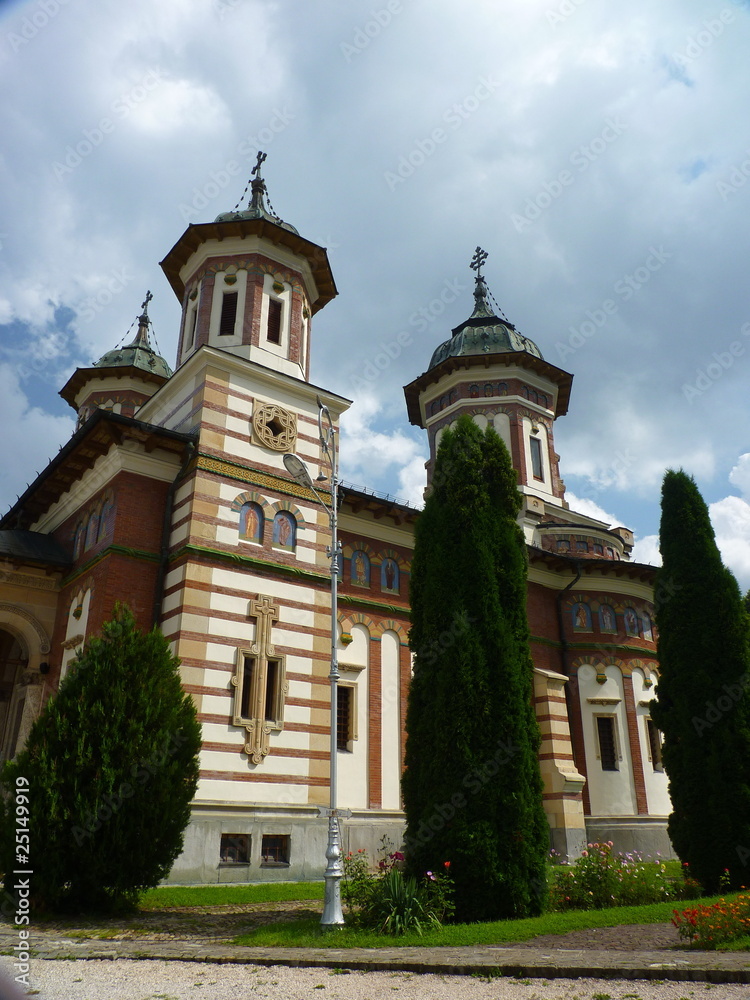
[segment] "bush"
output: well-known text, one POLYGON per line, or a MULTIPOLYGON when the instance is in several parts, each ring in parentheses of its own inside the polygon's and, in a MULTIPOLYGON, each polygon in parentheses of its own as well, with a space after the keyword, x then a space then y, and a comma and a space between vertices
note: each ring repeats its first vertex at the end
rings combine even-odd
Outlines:
POLYGON ((552 910, 585 909, 597 909, 615 906, 640 905, 677 899, 693 898, 700 894, 700 886, 690 878, 676 880, 669 876, 665 863, 646 862, 637 854, 614 853, 612 842, 591 844, 572 865, 553 866, 550 890, 550 902, 552 910))
MULTIPOLYGON (((30 846, 32 906, 37 910, 112 910, 132 905, 140 892, 164 879, 182 848, 184 831, 190 816, 190 803, 197 785, 200 730, 194 703, 181 687, 178 659, 171 654, 166 638, 157 630, 141 634, 129 609, 117 606, 113 620, 103 625, 101 637, 91 639, 30 731, 25 749, 3 768, 0 792, 0 863, 7 874, 15 868, 15 815, 13 795, 20 782, 28 789, 27 820, 30 846)), ((15 876, 6 874, 5 890, 12 894, 15 876)))
POLYGON ((681 937, 687 940, 691 945, 701 949, 714 949, 723 944, 750 934, 750 894, 744 893, 731 900, 722 899, 717 903, 708 906, 702 905, 674 912, 672 922, 678 929, 681 937))
POLYGON ((356 924, 364 928, 373 929, 385 934, 398 935, 415 930, 420 936, 425 928, 438 927, 453 915, 452 893, 453 889, 449 862, 445 863, 443 873, 426 872, 422 880, 405 875, 401 868, 404 858, 400 851, 387 854, 379 863, 377 871, 372 871, 367 853, 361 848, 356 854, 350 853, 344 857, 344 879, 342 885, 342 896, 356 924))

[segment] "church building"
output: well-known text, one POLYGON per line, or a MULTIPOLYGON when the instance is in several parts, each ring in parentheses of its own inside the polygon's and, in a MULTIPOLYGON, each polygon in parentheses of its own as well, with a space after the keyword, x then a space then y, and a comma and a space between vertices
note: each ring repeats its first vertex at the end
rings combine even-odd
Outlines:
MULTIPOLYGON (((151 345, 147 294, 133 341, 72 374, 60 394, 77 413, 77 428, 68 442, 0 521, 0 759, 12 758, 79 651, 111 616, 116 600, 126 600, 144 630, 159 625, 180 657, 183 684, 196 703, 203 736, 200 779, 183 852, 170 875, 173 882, 204 883, 318 878, 324 869, 329 795, 331 597, 329 517, 313 491, 290 476, 283 457, 295 452, 315 475, 327 473, 319 432, 319 405, 325 406, 335 429, 351 401, 309 381, 313 318, 338 293, 326 251, 269 211, 258 159, 248 207, 187 228, 160 264, 182 308, 175 372, 151 345)), ((665 823, 670 808, 657 731, 648 710, 657 682, 653 568, 632 561, 633 534, 569 509, 554 443, 554 423, 568 411, 573 376, 555 366, 493 306, 482 272, 485 254, 477 252, 473 307, 405 388, 407 419, 426 432, 429 444, 428 487, 441 434, 464 413, 497 431, 509 449, 524 502, 520 520, 528 547, 528 601, 536 711, 542 734, 540 758, 551 847, 572 858, 591 840, 612 840, 618 849, 671 854, 665 823)), ((417 509, 371 492, 341 486, 338 526, 342 552, 338 593, 337 775, 344 851, 364 847, 376 855, 382 836, 400 845, 404 824, 400 792, 406 702, 411 672, 409 578, 417 509)), ((329 483, 319 481, 320 494, 330 501, 329 483)))

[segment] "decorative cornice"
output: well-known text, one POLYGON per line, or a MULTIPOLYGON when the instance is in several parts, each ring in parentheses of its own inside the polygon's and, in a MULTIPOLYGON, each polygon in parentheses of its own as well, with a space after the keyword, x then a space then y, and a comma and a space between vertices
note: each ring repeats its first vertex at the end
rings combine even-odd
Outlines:
POLYGON ((4 573, 1 581, 5 584, 21 586, 36 589, 48 591, 60 589, 60 585, 59 580, 50 579, 49 577, 37 577, 32 575, 19 573, 4 573))
MULTIPOLYGON (((208 472, 241 482, 263 487, 292 496, 299 499, 308 500, 316 504, 320 504, 314 493, 308 488, 300 485, 291 480, 272 474, 202 453, 198 454, 196 465, 197 469, 208 472)), ((319 491, 325 497, 331 496, 328 490, 324 489, 319 491)))
POLYGON ((318 572, 307 570, 294 566, 288 566, 233 552, 189 544, 185 544, 170 556, 170 564, 175 563, 185 556, 203 559, 211 559, 241 568, 260 570, 273 574, 311 581, 328 583, 330 578, 328 573, 318 572))
POLYGON ((85 564, 73 572, 62 581, 61 586, 65 587, 90 570, 109 555, 122 555, 131 559, 158 563, 160 559, 160 554, 115 544, 111 544, 104 549, 85 564))
POLYGON ((359 597, 338 593, 338 602, 340 605, 345 604, 355 607, 368 608, 375 611, 380 614, 397 615, 410 619, 411 617, 411 612, 410 608, 390 605, 359 597))

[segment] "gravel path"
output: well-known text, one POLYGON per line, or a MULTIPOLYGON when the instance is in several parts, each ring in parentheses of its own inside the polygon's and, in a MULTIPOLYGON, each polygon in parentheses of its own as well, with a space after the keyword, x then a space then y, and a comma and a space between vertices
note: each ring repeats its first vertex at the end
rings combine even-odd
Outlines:
MULTIPOLYGON (((530 1000, 689 1000, 706 997, 710 1000, 748 1000, 748 986, 698 983, 594 980, 490 979, 468 976, 419 975, 401 972, 343 973, 319 968, 299 969, 280 966, 210 965, 200 963, 126 960, 52 961, 32 959, 29 994, 44 1000, 247 1000, 264 997, 274 1000, 302 1000, 306 998, 328 998, 332 1000, 530 1000)), ((12 974, 10 957, 0 955, 0 966, 12 974)))

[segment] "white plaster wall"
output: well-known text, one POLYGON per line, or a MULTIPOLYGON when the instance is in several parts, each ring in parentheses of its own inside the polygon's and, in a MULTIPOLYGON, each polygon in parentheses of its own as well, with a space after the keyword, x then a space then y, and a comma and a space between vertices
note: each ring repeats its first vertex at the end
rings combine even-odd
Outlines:
POLYGON ((368 808, 368 730, 369 709, 368 688, 369 632, 362 624, 352 626, 352 642, 346 647, 339 640, 338 647, 341 679, 355 688, 355 708, 357 715, 357 737, 352 744, 352 752, 339 751, 337 755, 338 773, 338 804, 343 808, 368 808), (347 666, 365 667, 360 670, 347 670, 347 666))
POLYGON ((596 681, 596 671, 591 665, 582 665, 578 670, 578 676, 591 813, 593 817, 636 815, 637 809, 627 731, 623 681, 620 670, 616 666, 599 667, 606 675, 606 682, 601 684, 596 681), (595 718, 598 714, 613 714, 616 720, 618 745, 620 754, 618 771, 604 771, 597 755, 598 741, 595 718), (618 699, 614 705, 589 704, 588 698, 600 699, 618 699))
POLYGON ((647 687, 645 683, 645 673, 637 669, 632 673, 634 697, 638 722, 638 730, 643 762, 649 815, 668 816, 671 812, 671 803, 668 792, 668 779, 664 770, 654 770, 646 721, 650 716, 650 707, 639 703, 655 700, 656 686, 647 687))
POLYGON ((496 413, 493 418, 493 424, 494 428, 505 444, 510 454, 511 451, 510 416, 506 413, 496 413))
POLYGON ((399 662, 400 642, 398 635, 390 630, 383 634, 381 646, 382 747, 381 752, 382 774, 382 808, 387 809, 399 809, 401 805, 400 786, 400 731, 401 727, 400 710, 399 662))
MULTIPOLYGON (((85 638, 92 591, 89 587, 85 592, 81 591, 75 596, 69 608, 65 639, 67 640, 79 635, 85 638), (74 612, 79 605, 83 607, 79 618, 74 618, 74 612)), ((82 642, 74 647, 65 649, 63 655, 60 676, 61 681, 65 677, 71 662, 83 647, 84 643, 82 642)))

